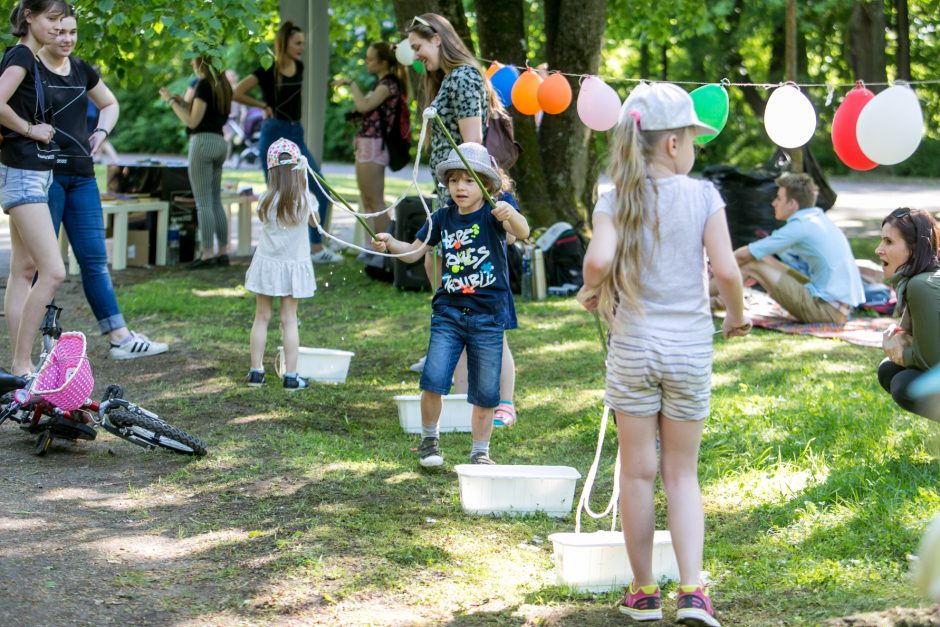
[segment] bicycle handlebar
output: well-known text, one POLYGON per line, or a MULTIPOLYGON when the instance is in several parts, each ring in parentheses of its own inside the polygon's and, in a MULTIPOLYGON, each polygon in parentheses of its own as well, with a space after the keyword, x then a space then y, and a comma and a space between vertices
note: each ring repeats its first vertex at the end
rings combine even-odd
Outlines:
POLYGON ((14 390, 25 388, 27 386, 28 382, 26 378, 14 375, 10 373, 2 372, 4 373, 0 373, 0 395, 14 390))

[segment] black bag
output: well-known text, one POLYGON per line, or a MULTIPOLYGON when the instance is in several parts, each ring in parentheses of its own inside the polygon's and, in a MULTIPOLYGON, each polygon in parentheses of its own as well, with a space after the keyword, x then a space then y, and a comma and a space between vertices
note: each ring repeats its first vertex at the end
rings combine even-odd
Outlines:
MULTIPOLYGON (((418 232, 427 221, 427 217, 420 199, 415 196, 410 196, 403 199, 396 208, 394 236, 398 240, 410 243, 414 241, 418 232)), ((414 290, 418 291, 431 288, 424 267, 423 258, 413 263, 407 263, 396 257, 393 262, 393 282, 396 288, 403 290, 414 290)), ((434 199, 425 197, 425 201, 429 207, 433 207, 434 199)))
POLYGON ((521 151, 521 147, 514 139, 513 121, 510 115, 504 111, 490 109, 488 119, 484 143, 489 153, 496 161, 500 168, 508 171, 516 162, 521 151))
POLYGON ((507 260, 509 279, 509 285, 512 293, 517 294, 521 294, 523 258, 524 254, 524 246, 521 241, 517 240, 512 244, 507 246, 507 260))
POLYGON ((583 283, 583 264, 585 245, 580 233, 569 224, 564 222, 558 222, 551 227, 538 239, 537 244, 544 252, 546 280, 549 286, 561 286, 567 283, 581 287, 583 283))
POLYGON ((388 150, 389 158, 389 168, 393 171, 399 171, 411 161, 410 151, 412 144, 412 135, 410 123, 410 113, 405 95, 401 93, 396 98, 394 124, 388 129, 384 113, 379 116, 384 147, 388 150))

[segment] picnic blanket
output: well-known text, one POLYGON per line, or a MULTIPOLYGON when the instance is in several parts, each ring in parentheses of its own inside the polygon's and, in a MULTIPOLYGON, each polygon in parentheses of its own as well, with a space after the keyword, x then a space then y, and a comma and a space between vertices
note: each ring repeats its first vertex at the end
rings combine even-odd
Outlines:
POLYGON ((800 323, 789 314, 766 293, 752 288, 744 288, 746 312, 754 326, 778 331, 790 334, 798 334, 837 339, 858 345, 881 349, 883 331, 895 320, 890 317, 884 316, 872 317, 853 314, 843 326, 829 323, 800 323))

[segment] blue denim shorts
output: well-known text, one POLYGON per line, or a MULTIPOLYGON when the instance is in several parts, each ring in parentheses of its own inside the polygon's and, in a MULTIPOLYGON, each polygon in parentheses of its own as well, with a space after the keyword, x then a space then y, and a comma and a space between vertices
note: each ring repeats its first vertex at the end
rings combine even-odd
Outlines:
POLYGON ((24 204, 48 204, 48 194, 53 178, 53 170, 43 171, 26 170, 10 167, 0 164, 0 206, 5 214, 9 214, 11 209, 24 204))
POLYGON ((500 381, 503 339, 505 323, 502 313, 479 313, 468 309, 444 305, 435 305, 432 312, 429 347, 420 383, 421 390, 444 395, 450 392, 454 371, 462 350, 466 347, 468 370, 468 403, 485 408, 495 408, 500 402, 500 381))

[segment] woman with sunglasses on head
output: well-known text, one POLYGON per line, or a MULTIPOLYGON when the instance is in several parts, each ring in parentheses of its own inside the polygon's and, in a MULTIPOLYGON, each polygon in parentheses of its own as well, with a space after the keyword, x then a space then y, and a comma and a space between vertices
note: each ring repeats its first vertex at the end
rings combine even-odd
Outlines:
POLYGON ((42 46, 53 43, 57 37, 61 20, 68 10, 68 5, 60 0, 20 0, 10 15, 12 34, 18 38, 18 44, 6 50, 0 63, 0 132, 4 136, 0 154, 0 207, 9 216, 12 251, 9 278, 4 300, 12 354, 12 373, 22 375, 32 371, 31 350, 46 307, 53 299, 58 287, 65 277, 65 271, 49 212, 48 199, 57 147, 53 140, 55 134, 50 108, 40 76, 35 56, 42 46), (38 280, 32 282, 36 267, 39 271, 38 280))
POLYGON ((937 411, 919 404, 909 393, 910 385, 926 371, 940 363, 940 228, 931 214, 925 210, 901 208, 894 211, 883 220, 880 244, 875 251, 882 263, 885 279, 894 286, 899 301, 895 312, 900 318, 899 325, 894 325, 884 332, 883 348, 887 356, 880 364, 878 370, 879 383, 903 409, 928 418, 938 419, 937 411))
MULTIPOLYGON (((145 336, 129 330, 117 302, 108 268, 104 225, 100 195, 94 172, 93 157, 102 147, 117 122, 119 107, 113 94, 90 64, 72 54, 77 41, 77 23, 71 9, 61 22, 58 36, 54 43, 44 46, 38 53, 40 73, 52 106, 60 149, 53 169, 53 181, 49 191, 49 207, 55 232, 64 224, 68 238, 79 264, 85 296, 98 322, 101 333, 109 337, 111 358, 121 360, 157 355, 167 351, 167 344, 151 341, 145 336), (87 129, 88 103, 93 103, 99 111, 96 127, 87 129)), ((15 289, 16 293, 28 288, 33 272, 28 269, 15 279, 25 284, 15 289)))
MULTIPOLYGON (((240 81, 235 88, 233 97, 236 102, 265 110, 265 120, 262 125, 259 143, 259 153, 262 157, 261 164, 266 182, 268 175, 263 157, 272 143, 280 138, 288 139, 299 146, 310 167, 319 173, 320 168, 304 142, 304 131, 301 121, 304 65, 301 61, 305 48, 304 30, 287 20, 278 29, 275 40, 273 65, 267 69, 260 67, 240 81), (247 94, 259 86, 263 95, 260 100, 247 94)), ((314 227, 309 227, 308 233, 311 246, 311 259, 315 264, 336 263, 343 259, 340 255, 323 246, 321 234, 314 227)), ((329 202, 313 178, 308 175, 308 187, 317 199, 320 225, 326 224, 329 207, 329 202)))
MULTIPOLYGON (((414 18, 407 32, 416 59, 425 65, 424 90, 426 102, 422 103, 422 108, 433 107, 457 144, 469 142, 483 144, 485 131, 491 108, 498 102, 476 59, 457 34, 450 22, 442 16, 432 13, 425 13, 414 18)), ((497 425, 511 426, 516 420, 513 393, 515 382, 514 360, 504 333, 500 403, 496 411, 497 425)), ((430 145, 429 168, 434 171, 438 164, 446 160, 452 147, 436 123, 432 123, 430 131, 430 145)), ((439 259, 433 252, 425 255, 425 269, 432 284, 432 290, 437 288, 433 283, 442 276, 439 259)), ((442 206, 450 199, 446 187, 438 185, 438 196, 442 206)), ((464 380, 465 367, 457 370, 458 389, 464 380)), ((416 371, 423 367, 423 358, 411 368, 416 371)))

